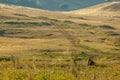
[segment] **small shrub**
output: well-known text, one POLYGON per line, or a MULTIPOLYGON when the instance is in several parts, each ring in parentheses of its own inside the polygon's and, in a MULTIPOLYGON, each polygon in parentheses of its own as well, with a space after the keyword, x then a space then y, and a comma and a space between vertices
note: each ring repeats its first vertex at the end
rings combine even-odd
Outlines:
POLYGON ((49 19, 52 21, 59 22, 59 20, 57 19, 49 19))
POLYGON ((54 34, 48 34, 45 36, 52 36, 54 34))
POLYGON ((51 26, 51 24, 47 22, 41 22, 41 24, 40 22, 41 26, 51 26))
POLYGON ((112 31, 108 31, 110 32, 106 32, 107 35, 114 36, 119 36, 120 34, 112 31))
POLYGON ((91 25, 84 23, 82 23, 78 25, 82 26, 91 26, 91 25))
POLYGON ((75 23, 69 20, 64 20, 64 23, 69 23, 70 24, 75 23))
POLYGON ((49 18, 48 17, 40 16, 36 18, 44 20, 49 20, 49 18))
POLYGON ((79 18, 79 19, 86 20, 88 19, 81 17, 79 17, 79 18))
POLYGON ((83 40, 86 42, 93 42, 90 40, 83 40))
POLYGON ((0 30, 0 36, 3 36, 5 31, 4 30, 0 30))
POLYGON ((0 61, 11 61, 11 58, 9 57, 0 57, 0 61))
POLYGON ((102 25, 98 27, 101 27, 99 28, 108 29, 115 29, 115 28, 109 25, 102 25))

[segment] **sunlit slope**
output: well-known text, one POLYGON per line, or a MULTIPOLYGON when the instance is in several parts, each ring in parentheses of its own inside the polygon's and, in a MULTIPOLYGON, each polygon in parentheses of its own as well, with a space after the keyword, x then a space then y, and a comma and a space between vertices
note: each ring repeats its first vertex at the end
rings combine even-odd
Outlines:
POLYGON ((98 17, 94 17, 99 20, 95 20, 89 16, 77 16, 72 14, 66 14, 59 12, 53 12, 42 10, 25 7, 10 5, 0 4, 0 9, 1 7, 0 14, 0 39, 1 37, 0 43, 1 49, 0 47, 0 52, 3 53, 30 53, 34 54, 35 53, 50 52, 67 53, 71 53, 72 51, 83 52, 81 51, 86 52, 90 54, 98 54, 96 55, 105 54, 110 54, 114 53, 118 54, 120 50, 119 48, 120 46, 119 39, 120 34, 119 21, 117 20, 112 20, 111 22, 111 18, 104 19, 104 17, 101 17, 101 19, 98 19, 98 17))
POLYGON ((52 17, 56 16, 57 13, 57 16, 60 16, 59 13, 55 12, 51 12, 46 10, 38 9, 27 7, 20 6, 10 5, 4 4, 0 4, 0 14, 1 18, 8 17, 16 18, 14 17, 18 18, 16 17, 23 18, 37 17, 42 16, 50 16, 48 17, 52 16, 52 17))
POLYGON ((83 15, 96 16, 120 16, 119 13, 120 15, 120 2, 107 2, 109 3, 105 3, 101 4, 91 7, 79 10, 73 11, 70 12, 70 13, 79 15, 83 15))

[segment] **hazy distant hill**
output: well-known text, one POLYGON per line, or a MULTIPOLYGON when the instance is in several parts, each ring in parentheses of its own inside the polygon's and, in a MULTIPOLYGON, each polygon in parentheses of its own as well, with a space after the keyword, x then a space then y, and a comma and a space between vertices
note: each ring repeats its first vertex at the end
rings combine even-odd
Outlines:
MULTIPOLYGON (((44 9, 51 10, 65 11, 78 9, 87 7, 97 4, 102 3, 107 1, 105 0, 0 0, 1 3, 13 4, 18 5, 31 7, 44 9)), ((113 0, 116 1, 120 1, 118 0, 113 0)), ((107 0, 110 1, 112 0, 107 0)))

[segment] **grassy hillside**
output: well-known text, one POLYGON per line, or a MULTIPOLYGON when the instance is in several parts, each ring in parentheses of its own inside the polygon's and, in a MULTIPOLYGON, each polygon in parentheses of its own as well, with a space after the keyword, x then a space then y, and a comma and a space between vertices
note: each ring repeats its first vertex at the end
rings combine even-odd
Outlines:
POLYGON ((87 8, 73 11, 68 12, 70 13, 79 15, 83 15, 94 16, 99 16, 102 17, 100 16, 109 17, 113 17, 114 15, 115 18, 119 18, 120 17, 119 13, 120 15, 120 7, 119 9, 120 5, 120 2, 108 2, 106 3, 105 3, 97 5, 87 8))
POLYGON ((109 17, 103 17, 105 16, 98 17, 85 16, 61 13, 57 12, 53 12, 42 10, 25 7, 9 5, 0 4, 0 60, 0 80, 119 80, 120 78, 120 42, 120 27, 119 18, 109 17), (95 64, 88 64, 88 60, 92 60, 95 64))

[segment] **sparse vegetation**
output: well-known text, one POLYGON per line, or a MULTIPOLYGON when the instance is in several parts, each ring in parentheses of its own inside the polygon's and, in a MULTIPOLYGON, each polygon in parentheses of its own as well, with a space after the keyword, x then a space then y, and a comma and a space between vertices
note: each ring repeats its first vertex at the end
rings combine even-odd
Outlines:
POLYGON ((116 46, 120 46, 120 38, 117 38, 114 43, 116 46))
MULTIPOLYGON (((35 59, 37 58, 33 58, 32 61, 27 61, 20 59, 20 61, 19 62, 15 56, 14 56, 12 60, 12 61, 7 62, 7 65, 5 61, 4 61, 0 64, 3 64, 0 66, 2 70, 3 73, 4 71, 4 75, 2 72, 0 79, 3 80, 9 80, 7 79, 13 80, 11 79, 20 80, 38 80, 51 80, 55 79, 60 80, 58 79, 65 80, 78 80, 82 79, 81 80, 85 79, 88 80, 93 78, 93 74, 95 78, 96 77, 98 78, 96 79, 105 80, 107 79, 112 80, 119 80, 120 75, 119 72, 119 65, 115 65, 113 69, 113 66, 106 66, 102 65, 96 66, 84 66, 88 63, 87 62, 86 60, 77 60, 77 63, 73 63, 76 65, 72 65, 74 64, 70 62, 71 60, 64 61, 60 60, 51 60, 39 61, 35 59), (88 75, 87 77, 85 76, 88 75), (54 63, 55 61, 55 65, 54 63), (107 76, 109 77, 106 77, 107 76)), ((55 58, 54 57, 50 57, 53 56, 55 55, 53 54, 47 54, 52 56, 49 57, 51 58, 55 58)), ((44 56, 46 55, 42 55, 40 56, 44 56)), ((61 55, 57 55, 55 56, 59 56, 61 55)))
POLYGON ((26 14, 26 15, 20 14, 22 13, 15 12, 15 14, 11 13, 8 16, 7 12, 5 15, 1 12, 3 18, 0 21, 0 80, 119 80, 120 78, 120 46, 119 31, 120 33, 119 24, 119 20, 114 19, 114 21, 113 22, 103 17, 99 18, 95 17, 93 18, 89 17, 79 16, 74 17, 73 15, 68 16, 68 14, 54 14, 47 12, 42 11, 38 12, 36 9, 34 14, 33 16, 32 12, 30 8, 26 14), (106 23, 108 25, 103 25, 106 23))
POLYGON ((20 22, 8 21, 10 22, 5 22, 5 24, 14 25, 28 25, 41 26, 51 26, 51 24, 47 22, 20 22))
POLYGON ((112 36, 119 36, 120 34, 113 31, 108 31, 110 32, 106 32, 107 35, 112 36))
POLYGON ((85 23, 84 23, 78 25, 83 26, 87 27, 92 25, 90 25, 85 23))
POLYGON ((115 29, 115 28, 109 25, 101 25, 100 28, 107 29, 115 29))
POLYGON ((64 20, 64 23, 69 24, 73 24, 75 22, 68 20, 64 20))
POLYGON ((3 36, 4 32, 4 30, 0 30, 0 36, 3 36))

